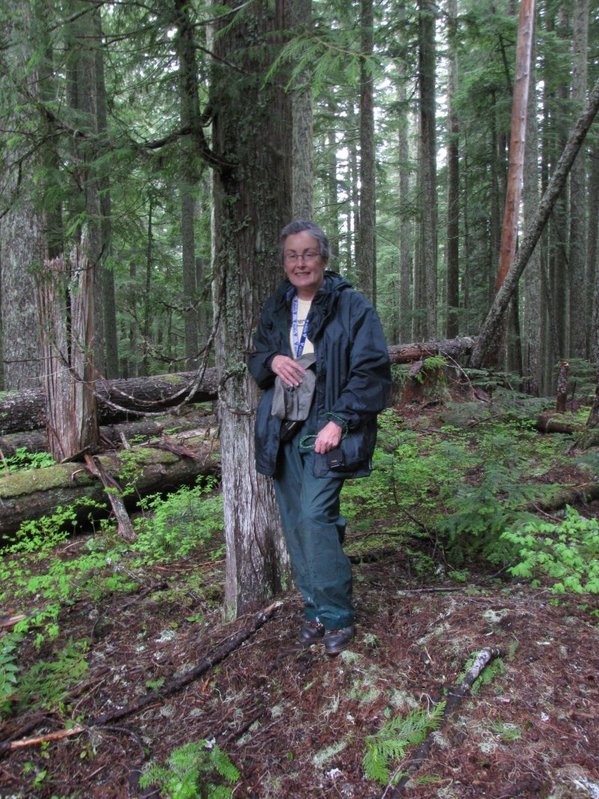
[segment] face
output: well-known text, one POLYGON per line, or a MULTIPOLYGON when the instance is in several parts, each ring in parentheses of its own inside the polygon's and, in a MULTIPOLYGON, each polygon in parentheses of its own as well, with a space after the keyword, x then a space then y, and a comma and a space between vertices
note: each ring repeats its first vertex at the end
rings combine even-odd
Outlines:
POLYGON ((323 282, 325 269, 327 263, 320 254, 318 241, 306 230, 296 234, 291 234, 285 239, 283 253, 285 274, 296 289, 300 299, 313 299, 323 282))

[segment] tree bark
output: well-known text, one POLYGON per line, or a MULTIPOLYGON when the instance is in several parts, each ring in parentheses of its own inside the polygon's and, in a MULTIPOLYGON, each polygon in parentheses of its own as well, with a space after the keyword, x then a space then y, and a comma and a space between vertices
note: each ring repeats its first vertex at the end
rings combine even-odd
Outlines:
POLYGON ((470 365, 475 368, 480 368, 486 361, 487 354, 491 349, 512 295, 517 288, 519 279, 531 256, 545 226, 558 197, 563 190, 569 172, 576 156, 599 109, 599 80, 590 94, 586 108, 578 120, 570 136, 534 217, 527 228, 516 256, 486 318, 471 356, 470 365))
POLYGON ((286 26, 287 0, 276 0, 274 6, 265 0, 254 2, 251 15, 246 15, 235 0, 226 0, 222 6, 230 11, 214 39, 215 59, 212 84, 212 106, 214 110, 213 149, 222 166, 214 171, 214 223, 213 288, 216 335, 216 360, 218 365, 225 536, 227 547, 225 586, 225 613, 232 618, 263 604, 281 588, 286 575, 286 559, 272 482, 254 472, 254 424, 258 391, 244 364, 261 305, 283 276, 277 248, 281 227, 289 220, 291 209, 291 113, 288 99, 274 81, 265 84, 264 76, 276 56, 276 43, 286 26), (243 74, 243 92, 231 78, 231 64, 243 74))
MULTIPOLYGON (((569 310, 569 340, 568 355, 572 358, 586 358, 588 354, 589 317, 584 312, 588 306, 589 289, 586 247, 587 243, 586 206, 587 187, 585 163, 585 152, 583 147, 572 165, 570 176, 570 216, 568 268, 569 310)), ((573 62, 571 92, 571 100, 577 112, 583 107, 587 90, 587 74, 589 13, 589 0, 577 0, 574 4, 573 37, 573 62)))
MULTIPOLYGON (((84 529, 92 512, 95 517, 108 515, 108 506, 104 486, 81 464, 65 463, 49 467, 9 473, 0 477, 0 534, 7 535, 15 532, 24 521, 35 520, 55 512, 58 507, 67 507, 78 503, 74 508, 79 529, 84 529), (90 508, 89 503, 103 503, 103 509, 90 508)), ((141 447, 132 449, 140 453, 139 474, 133 481, 133 491, 124 498, 127 508, 134 507, 138 497, 193 483, 199 475, 219 473, 219 454, 203 434, 194 439, 186 439, 185 446, 195 454, 193 458, 179 455, 156 447, 141 447)), ((99 461, 106 470, 118 478, 119 464, 118 457, 113 453, 100 456, 99 461)))
MULTIPOLYGON (((313 195, 314 179, 313 156, 313 127, 312 86, 310 70, 306 68, 298 77, 296 84, 292 88, 291 101, 293 147, 292 170, 292 217, 298 219, 311 219, 313 212, 313 195)), ((289 15, 292 28, 292 36, 307 35, 312 29, 312 0, 290 0, 289 5, 289 15)))
POLYGON ((437 319, 437 224, 436 147, 435 46, 435 7, 432 0, 418 0, 418 84, 420 97, 419 114, 419 184, 420 234, 415 285, 415 310, 418 315, 415 320, 415 336, 436 337, 437 319))
POLYGON ((376 159, 374 113, 374 85, 371 60, 374 44, 374 21, 373 0, 361 0, 360 9, 360 34, 361 48, 360 71, 360 159, 359 164, 360 184, 359 226, 356 239, 356 267, 357 287, 375 305, 376 301, 376 218, 375 165, 376 159))
POLYGON ((448 63, 448 87, 447 92, 448 108, 447 155, 447 276, 446 287, 447 309, 446 334, 449 339, 458 335, 459 327, 459 194, 460 187, 459 176, 459 121, 456 107, 456 94, 458 82, 458 62, 456 37, 457 31, 457 0, 449 0, 447 9, 448 13, 448 36, 449 42, 448 63))

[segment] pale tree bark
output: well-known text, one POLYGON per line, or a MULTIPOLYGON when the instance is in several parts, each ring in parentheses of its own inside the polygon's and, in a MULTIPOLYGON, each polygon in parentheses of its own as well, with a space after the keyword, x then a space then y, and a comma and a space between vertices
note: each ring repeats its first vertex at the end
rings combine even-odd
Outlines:
MULTIPOLYGON (((524 290, 524 304, 522 348, 524 378, 527 392, 534 395, 539 395, 543 381, 543 342, 542 333, 544 325, 544 318, 547 311, 542 283, 541 248, 536 246, 526 270, 524 290)), ((524 157, 523 196, 523 219, 525 228, 538 207, 539 197, 539 168, 537 110, 535 86, 534 47, 534 35, 531 63, 531 85, 528 95, 527 132, 524 157)))
MULTIPOLYGON (((0 218, 1 313, 3 333, 3 346, 2 355, 5 390, 17 390, 39 386, 42 367, 39 351, 39 329, 35 305, 31 300, 34 294, 34 270, 40 267, 45 256, 44 224, 40 213, 35 184, 30 178, 33 169, 41 165, 33 163, 30 156, 36 149, 36 144, 23 135, 11 151, 3 152, 2 196, 2 209, 7 212, 0 218)), ((6 40, 11 45, 2 52, 2 92, 15 96, 15 104, 20 107, 20 120, 3 119, 3 127, 17 129, 29 126, 33 131, 38 123, 31 99, 39 98, 40 84, 38 71, 29 67, 33 63, 34 27, 31 5, 25 2, 14 2, 6 9, 8 21, 4 28, 6 40)))
POLYGON ((44 360, 44 386, 46 397, 47 430, 49 450, 55 460, 60 461, 96 448, 98 441, 98 425, 94 390, 93 335, 94 294, 93 285, 95 269, 87 254, 87 240, 83 230, 80 244, 67 262, 60 258, 47 261, 36 277, 37 306, 40 318, 42 353, 44 360))
POLYGON ((447 8, 449 32, 448 73, 447 99, 448 103, 447 180, 447 236, 446 257, 447 271, 446 294, 447 313, 446 334, 449 339, 457 336, 459 331, 459 306, 460 302, 459 287, 459 120, 455 105, 455 97, 458 79, 458 59, 454 44, 457 25, 457 0, 448 0, 447 8))
POLYGON ((417 338, 435 338, 437 330, 437 213, 436 152, 435 39, 435 4, 430 0, 418 0, 418 83, 420 99, 419 112, 419 181, 420 237, 416 266, 415 293, 415 310, 418 315, 415 321, 415 334, 417 338))
MULTIPOLYGON (((569 298, 569 357, 584 358, 588 355, 587 341, 589 328, 587 315, 582 312, 588 305, 587 259, 586 248, 586 175, 584 147, 578 154, 570 174, 570 196, 569 269, 568 276, 569 298)), ((576 111, 582 108, 586 99, 587 87, 588 30, 589 20, 589 0, 576 0, 574 7, 573 34, 573 60, 571 96, 576 111)))
POLYGON ((230 10, 217 30, 214 41, 215 57, 211 96, 214 115, 213 144, 216 158, 221 160, 214 173, 214 249, 213 258, 215 322, 217 326, 216 354, 220 388, 218 405, 221 429, 222 475, 226 545, 225 609, 228 616, 235 616, 263 603, 281 588, 287 574, 279 518, 271 481, 257 474, 254 467, 254 422, 258 390, 247 372, 246 358, 262 304, 283 275, 277 251, 280 231, 291 213, 290 135, 290 112, 288 98, 273 84, 264 84, 263 76, 275 55, 271 36, 286 28, 286 3, 276 0, 273 13, 267 0, 254 2, 250 17, 232 0, 226 0, 224 7, 230 10), (233 65, 244 74, 244 92, 235 92, 235 103, 231 99, 232 79, 229 65, 233 65))
POLYGON ((570 136, 536 212, 526 228, 519 249, 481 329, 476 345, 471 354, 470 365, 475 368, 480 368, 485 362, 486 355, 492 347, 513 292, 517 289, 519 280, 528 262, 541 235, 557 199, 564 189, 570 170, 578 152, 599 109, 599 80, 590 94, 587 103, 570 136))
MULTIPOLYGON (((313 193, 314 177, 312 143, 313 135, 312 90, 310 71, 306 67, 291 90, 291 102, 293 140, 292 177, 292 210, 291 214, 294 219, 311 219, 313 211, 313 193)), ((293 0, 289 5, 292 35, 309 32, 311 28, 312 0, 293 0)))
POLYGON ((361 0, 360 9, 360 39, 361 47, 360 70, 360 158, 359 225, 356 241, 356 266, 357 286, 374 304, 376 301, 376 217, 375 172, 376 155, 374 117, 374 84, 371 61, 374 44, 374 21, 373 0, 361 0))

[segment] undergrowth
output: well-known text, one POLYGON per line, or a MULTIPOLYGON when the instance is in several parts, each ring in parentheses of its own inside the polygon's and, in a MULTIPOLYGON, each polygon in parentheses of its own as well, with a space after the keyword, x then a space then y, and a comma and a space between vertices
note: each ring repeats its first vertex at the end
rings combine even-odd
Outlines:
MULTIPOLYGON (((116 535, 114 527, 105 521, 96 534, 87 538, 77 548, 78 554, 70 555, 73 528, 78 515, 76 506, 57 508, 52 515, 24 523, 11 540, 5 543, 0 561, 0 606, 20 611, 23 618, 0 637, 0 717, 34 707, 61 712, 61 705, 71 685, 76 684, 87 668, 88 641, 69 642, 65 619, 66 611, 80 602, 99 606, 105 599, 138 590, 155 563, 190 558, 207 547, 214 559, 222 554, 222 500, 214 482, 201 480, 193 488, 185 487, 163 498, 157 495, 147 498, 133 524, 139 536, 132 547, 116 535), (25 645, 45 654, 28 672, 21 672, 18 666, 20 652, 25 645)), ((197 583, 197 573, 191 576, 197 583)))

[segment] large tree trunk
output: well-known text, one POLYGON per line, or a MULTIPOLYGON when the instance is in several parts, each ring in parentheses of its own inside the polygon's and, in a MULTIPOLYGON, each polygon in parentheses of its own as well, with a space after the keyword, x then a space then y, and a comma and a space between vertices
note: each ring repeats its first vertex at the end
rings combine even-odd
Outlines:
MULTIPOLYGON (((572 165, 570 177, 570 220, 568 266, 569 308, 569 338, 568 357, 573 358, 586 358, 588 353, 589 314, 584 312, 588 309, 589 286, 587 265, 586 206, 587 186, 585 164, 585 152, 583 147, 572 165)), ((589 23, 589 0, 576 0, 574 7, 573 42, 573 63, 571 93, 574 108, 578 111, 583 107, 587 90, 588 29, 589 23)))
POLYGON ((44 362, 44 383, 46 399, 46 425, 50 452, 57 461, 73 457, 80 452, 96 450, 98 439, 98 427, 96 403, 93 388, 93 315, 94 298, 93 281, 95 269, 88 258, 87 241, 84 234, 79 248, 74 251, 69 262, 59 258, 44 262, 44 271, 37 274, 36 291, 41 327, 41 345, 44 362))
MULTIPOLYGON (((209 368, 200 374, 194 373, 181 373, 107 381, 103 380, 96 381, 95 388, 99 420, 104 425, 141 416, 155 416, 188 404, 212 401, 217 397, 218 376, 216 368, 209 368)), ((42 390, 7 394, 0 401, 0 436, 44 427, 45 422, 45 398, 42 390)), ((476 337, 459 337, 451 340, 434 340, 389 346, 389 355, 392 363, 406 364, 433 354, 439 354, 454 359, 467 358, 475 345, 476 337)))
MULTIPOLYGON (((73 509, 80 526, 88 525, 91 512, 96 516, 108 514, 109 505, 103 484, 91 475, 80 463, 65 463, 49 467, 10 473, 0 477, 0 534, 5 535, 15 532, 24 521, 35 520, 55 512, 58 507, 66 508, 78 503, 73 509), (103 508, 90 508, 91 503, 103 503, 103 508)), ((206 435, 202 434, 195 439, 186 439, 185 448, 189 456, 157 447, 144 447, 138 473, 132 483, 133 490, 124 499, 128 508, 134 507, 138 498, 148 494, 165 491, 186 484, 193 484, 199 475, 219 473, 219 454, 213 443, 206 443, 206 435)), ((98 457, 104 468, 118 479, 119 462, 115 453, 98 457)))
MULTIPOLYGON (((5 390, 17 390, 39 386, 42 364, 39 355, 39 330, 35 304, 31 302, 34 292, 33 270, 41 265, 46 255, 43 220, 41 216, 38 190, 39 182, 32 177, 42 164, 25 155, 39 146, 35 139, 28 139, 39 123, 34 100, 39 98, 40 86, 38 70, 34 65, 41 66, 42 58, 34 56, 34 35, 35 23, 32 17, 32 4, 16 0, 10 4, 9 23, 3 31, 5 41, 0 88, 6 98, 2 108, 8 108, 8 97, 18 110, 13 118, 3 118, 2 125, 4 131, 30 129, 28 135, 12 135, 12 147, 3 152, 3 162, 7 165, 3 179, 3 208, 9 208, 0 218, 0 273, 1 293, 0 316, 2 324, 2 364, 5 390)), ((41 148, 41 162, 46 158, 47 150, 41 148)))
MULTIPOLYGON (((292 90, 291 100, 293 141, 292 178, 292 217, 298 219, 311 219, 313 212, 313 192, 314 180, 313 157, 313 122, 311 74, 309 69, 304 68, 292 90)), ((289 21, 293 29, 292 35, 302 34, 307 36, 312 27, 312 0, 293 0, 289 3, 290 17, 289 21)))
POLYGON ((435 6, 431 0, 419 0, 418 23, 418 82, 420 98, 419 113, 419 182, 420 236, 415 285, 415 308, 417 315, 414 333, 418 337, 432 337, 436 336, 437 320, 437 226, 436 135, 435 58, 435 6))
POLYGON ((254 425, 258 391, 244 365, 260 307, 282 275, 277 246, 281 228, 289 219, 291 211, 290 114, 288 99, 273 83, 264 84, 264 75, 275 56, 274 36, 285 27, 285 1, 276 0, 273 12, 267 0, 256 0, 249 16, 232 0, 226 0, 223 7, 231 9, 214 40, 215 58, 212 87, 212 105, 214 113, 213 148, 222 165, 214 172, 214 306, 217 329, 216 350, 219 378, 219 413, 221 426, 222 482, 227 553, 225 587, 225 610, 231 618, 262 604, 281 588, 285 568, 280 523, 271 482, 254 471, 254 425), (243 90, 231 79, 231 64, 243 74, 243 90))
POLYGON ((361 0, 360 23, 361 48, 360 77, 360 184, 359 227, 356 240, 356 266, 357 288, 375 304, 376 300, 376 216, 375 173, 376 158, 374 112, 374 83, 371 64, 369 60, 372 56, 374 44, 374 23, 373 0, 361 0))
MULTIPOLYGON (((165 434, 178 435, 183 432, 203 428, 216 427, 215 415, 195 408, 190 408, 188 413, 176 415, 164 415, 154 418, 145 418, 139 421, 115 423, 100 427, 99 432, 100 446, 104 449, 116 449, 129 446, 131 442, 139 443, 165 434)), ((10 459, 20 450, 30 453, 49 452, 47 432, 40 429, 11 433, 0 436, 0 459, 10 459)))

